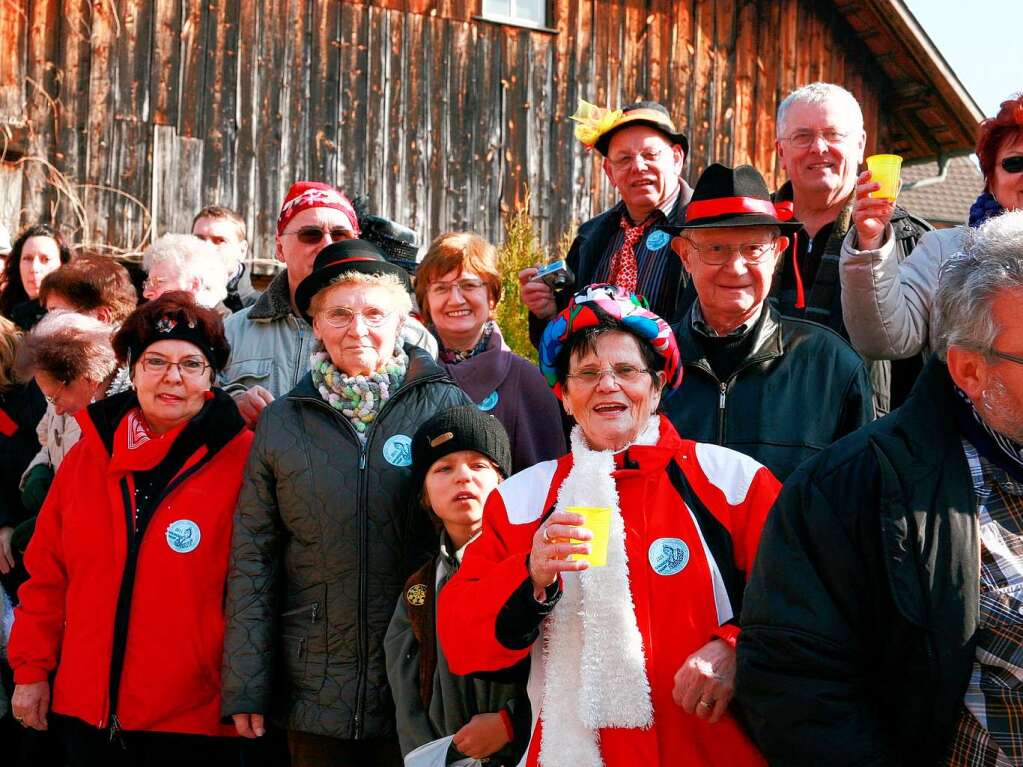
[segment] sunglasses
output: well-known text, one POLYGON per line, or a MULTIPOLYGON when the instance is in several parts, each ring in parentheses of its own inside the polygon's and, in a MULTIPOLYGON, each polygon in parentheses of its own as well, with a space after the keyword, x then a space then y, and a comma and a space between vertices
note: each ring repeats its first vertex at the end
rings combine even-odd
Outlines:
POLYGON ((282 232, 281 235, 294 235, 301 243, 309 245, 316 244, 322 242, 325 234, 329 236, 332 242, 337 242, 342 240, 354 238, 354 233, 349 229, 342 227, 334 227, 329 230, 312 226, 305 226, 295 230, 282 232))
POLYGON ((1008 173, 1015 174, 1023 172, 1023 156, 1011 156, 1003 159, 1000 164, 1001 164, 1002 169, 1008 173))

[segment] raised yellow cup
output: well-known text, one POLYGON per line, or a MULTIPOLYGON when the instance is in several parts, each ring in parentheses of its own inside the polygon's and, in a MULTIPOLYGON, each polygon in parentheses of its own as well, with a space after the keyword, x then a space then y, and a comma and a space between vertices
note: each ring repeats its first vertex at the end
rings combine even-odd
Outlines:
MULTIPOLYGON (((570 559, 577 561, 587 561, 592 568, 606 565, 608 543, 610 530, 611 509, 607 507, 587 507, 569 506, 567 512, 581 515, 584 519, 583 527, 592 531, 593 539, 589 543, 592 551, 588 554, 571 554, 570 559)), ((580 543, 584 542, 573 538, 571 543, 580 543)))
POLYGON ((902 156, 890 154, 877 154, 866 158, 866 164, 871 173, 871 180, 881 185, 880 189, 869 194, 871 198, 886 198, 894 202, 897 197, 900 186, 900 174, 902 162, 902 156))

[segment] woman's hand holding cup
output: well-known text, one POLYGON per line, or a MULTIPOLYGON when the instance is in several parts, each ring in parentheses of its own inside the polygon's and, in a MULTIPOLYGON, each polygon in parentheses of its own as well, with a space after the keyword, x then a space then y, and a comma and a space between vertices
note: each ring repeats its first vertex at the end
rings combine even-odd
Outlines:
POLYGON ((584 519, 582 515, 556 511, 550 515, 535 533, 529 559, 529 573, 534 589, 534 595, 538 601, 545 601, 545 590, 555 582, 560 573, 586 570, 589 566, 588 562, 569 559, 572 554, 590 554, 593 535, 591 531, 583 527, 584 519), (578 541, 573 543, 571 539, 578 541))

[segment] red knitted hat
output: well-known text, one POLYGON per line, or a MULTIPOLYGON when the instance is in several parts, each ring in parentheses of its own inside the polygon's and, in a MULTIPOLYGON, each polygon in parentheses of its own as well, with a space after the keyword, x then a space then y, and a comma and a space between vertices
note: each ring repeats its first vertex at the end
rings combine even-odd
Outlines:
POLYGON ((304 209, 318 207, 332 208, 338 210, 348 219, 348 223, 357 238, 360 233, 358 218, 353 206, 346 196, 330 185, 318 182, 301 181, 292 184, 281 207, 277 223, 277 234, 281 235, 292 218, 304 209))

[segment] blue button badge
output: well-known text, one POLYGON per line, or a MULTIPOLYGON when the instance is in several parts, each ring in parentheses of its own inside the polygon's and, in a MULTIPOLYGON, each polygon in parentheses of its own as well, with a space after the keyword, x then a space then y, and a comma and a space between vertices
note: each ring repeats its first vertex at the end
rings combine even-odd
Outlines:
POLYGON ((384 443, 382 451, 385 459, 394 466, 401 467, 409 466, 412 464, 411 443, 411 437, 401 434, 396 434, 391 437, 384 443))
POLYGON ((648 560, 653 570, 660 575, 665 576, 675 575, 683 570, 689 562, 689 549, 686 543, 677 538, 659 538, 652 542, 648 550, 648 560))
POLYGON ((656 229, 649 234, 646 241, 646 247, 650 252, 659 250, 666 246, 670 241, 670 235, 666 232, 662 230, 656 229))
POLYGON ((198 547, 201 537, 201 531, 197 524, 191 520, 183 519, 172 523, 167 527, 165 535, 167 543, 172 550, 178 553, 184 554, 192 552, 198 547))
POLYGON ((478 409, 485 412, 492 410, 497 405, 499 398, 497 391, 495 390, 486 396, 478 405, 478 409))

